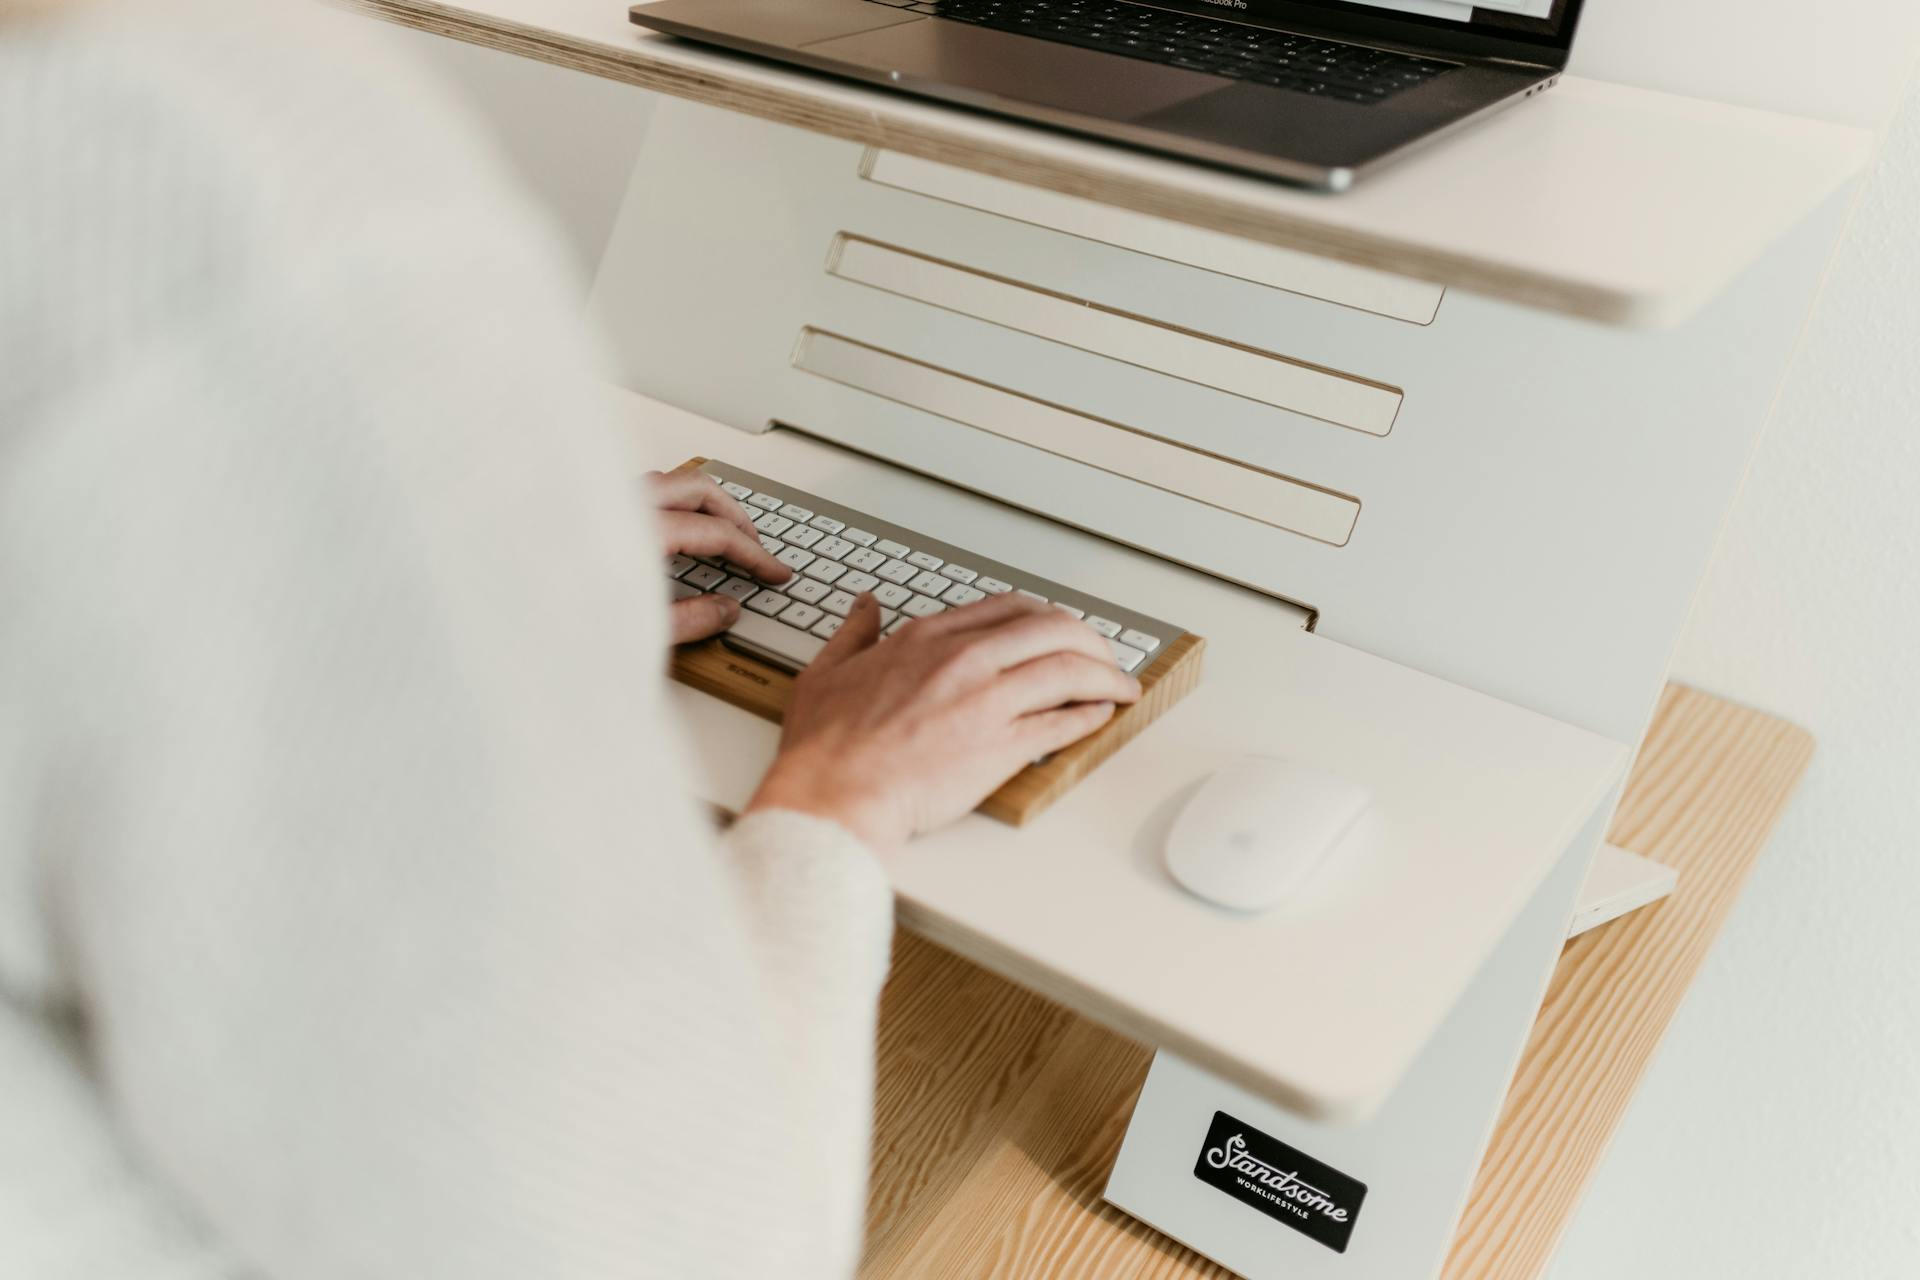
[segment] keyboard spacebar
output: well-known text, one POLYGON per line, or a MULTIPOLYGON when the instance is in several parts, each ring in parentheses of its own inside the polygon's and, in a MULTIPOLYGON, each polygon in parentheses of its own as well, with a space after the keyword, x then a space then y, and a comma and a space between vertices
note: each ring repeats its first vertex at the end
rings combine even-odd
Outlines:
POLYGON ((760 658, 786 670, 797 672, 811 661, 825 646, 824 640, 782 624, 771 618, 744 610, 729 630, 723 634, 723 642, 751 656, 760 658))

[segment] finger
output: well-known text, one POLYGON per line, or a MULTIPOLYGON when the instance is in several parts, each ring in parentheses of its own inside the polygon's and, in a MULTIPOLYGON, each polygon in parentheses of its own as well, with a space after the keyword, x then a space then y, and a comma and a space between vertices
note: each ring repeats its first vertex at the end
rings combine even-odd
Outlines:
POLYGON ((736 501, 702 472, 697 471, 649 472, 646 477, 655 506, 663 511, 672 510, 701 512, 728 520, 750 534, 754 532, 752 521, 736 501))
POLYGON ((1036 760, 1065 748, 1097 731, 1109 722, 1117 711, 1112 703, 1083 703, 1077 705, 1039 712, 1022 718, 1017 724, 1018 759, 1023 762, 1036 760))
POLYGON ((740 603, 728 597, 711 593, 674 602, 670 611, 672 642, 677 645, 705 639, 729 628, 740 614, 740 603))
POLYGON ((878 640, 880 631, 880 606, 872 595, 864 593, 857 597, 854 605, 835 634, 808 665, 807 671, 827 670, 837 666, 873 645, 878 640))
POLYGON ((1095 659, 1080 653, 1056 652, 1027 662, 1003 674, 987 690, 996 714, 1009 720, 1071 704, 1111 702, 1125 704, 1139 700, 1139 683, 1116 667, 1110 658, 1095 659))
POLYGON ((969 659, 995 671, 1006 671, 1051 653, 1075 653, 1117 669, 1111 650, 1105 640, 1082 622, 1051 606, 1041 606, 1039 612, 1015 616, 998 626, 978 632, 969 643, 969 659))
POLYGON ((754 533, 743 531, 732 524, 703 513, 672 510, 660 513, 662 536, 668 551, 689 555, 721 557, 751 571, 754 576, 767 581, 782 582, 792 576, 792 571, 765 550, 754 533))

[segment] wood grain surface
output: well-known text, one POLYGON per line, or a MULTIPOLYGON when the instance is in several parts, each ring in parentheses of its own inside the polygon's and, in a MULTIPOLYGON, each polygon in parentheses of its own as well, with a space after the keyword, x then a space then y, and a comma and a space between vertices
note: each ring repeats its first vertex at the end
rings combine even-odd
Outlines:
MULTIPOLYGON (((1102 1202, 1100 1194, 1150 1059, 1150 1052, 903 931, 881 1009, 874 1162, 862 1278, 1003 1277, 1013 1280, 1172 1280, 1230 1274, 1102 1202)), ((1646 1067, 1811 755, 1812 739, 1793 725, 1680 686, 1668 687, 1609 835, 1617 843, 1676 867, 1680 882, 1673 897, 1573 940, 1564 952, 1460 1225, 1444 1275, 1451 1280, 1530 1280, 1541 1275, 1646 1067)))
MULTIPOLYGON (((1171 643, 1138 677, 1143 694, 1138 702, 1122 708, 1098 731, 1016 774, 978 806, 981 813, 1018 827, 1039 815, 1198 685, 1203 665, 1205 640, 1189 632, 1171 643)), ((770 720, 779 722, 793 694, 794 675, 728 648, 717 638, 676 648, 669 667, 672 678, 770 720)), ((696 470, 708 460, 694 457, 673 470, 696 470)))

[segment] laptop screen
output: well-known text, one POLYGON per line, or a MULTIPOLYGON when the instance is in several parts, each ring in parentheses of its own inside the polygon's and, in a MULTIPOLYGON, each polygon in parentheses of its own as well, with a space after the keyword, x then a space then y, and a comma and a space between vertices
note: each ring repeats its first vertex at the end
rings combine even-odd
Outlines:
MULTIPOLYGON (((1272 5, 1277 8, 1330 10, 1338 13, 1401 20, 1431 28, 1465 34, 1478 34, 1563 49, 1569 45, 1581 0, 1293 0, 1292 4, 1272 5)), ((1252 12, 1270 7, 1261 0, 1243 6, 1252 12)))

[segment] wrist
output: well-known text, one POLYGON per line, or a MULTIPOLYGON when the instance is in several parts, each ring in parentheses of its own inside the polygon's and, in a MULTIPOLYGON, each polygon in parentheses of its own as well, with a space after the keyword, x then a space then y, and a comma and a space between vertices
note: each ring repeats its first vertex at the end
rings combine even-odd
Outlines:
POLYGON ((795 769, 777 760, 742 811, 743 817, 756 812, 778 809, 795 812, 837 824, 862 841, 876 854, 884 854, 902 845, 908 833, 886 804, 856 795, 811 770, 795 769))

